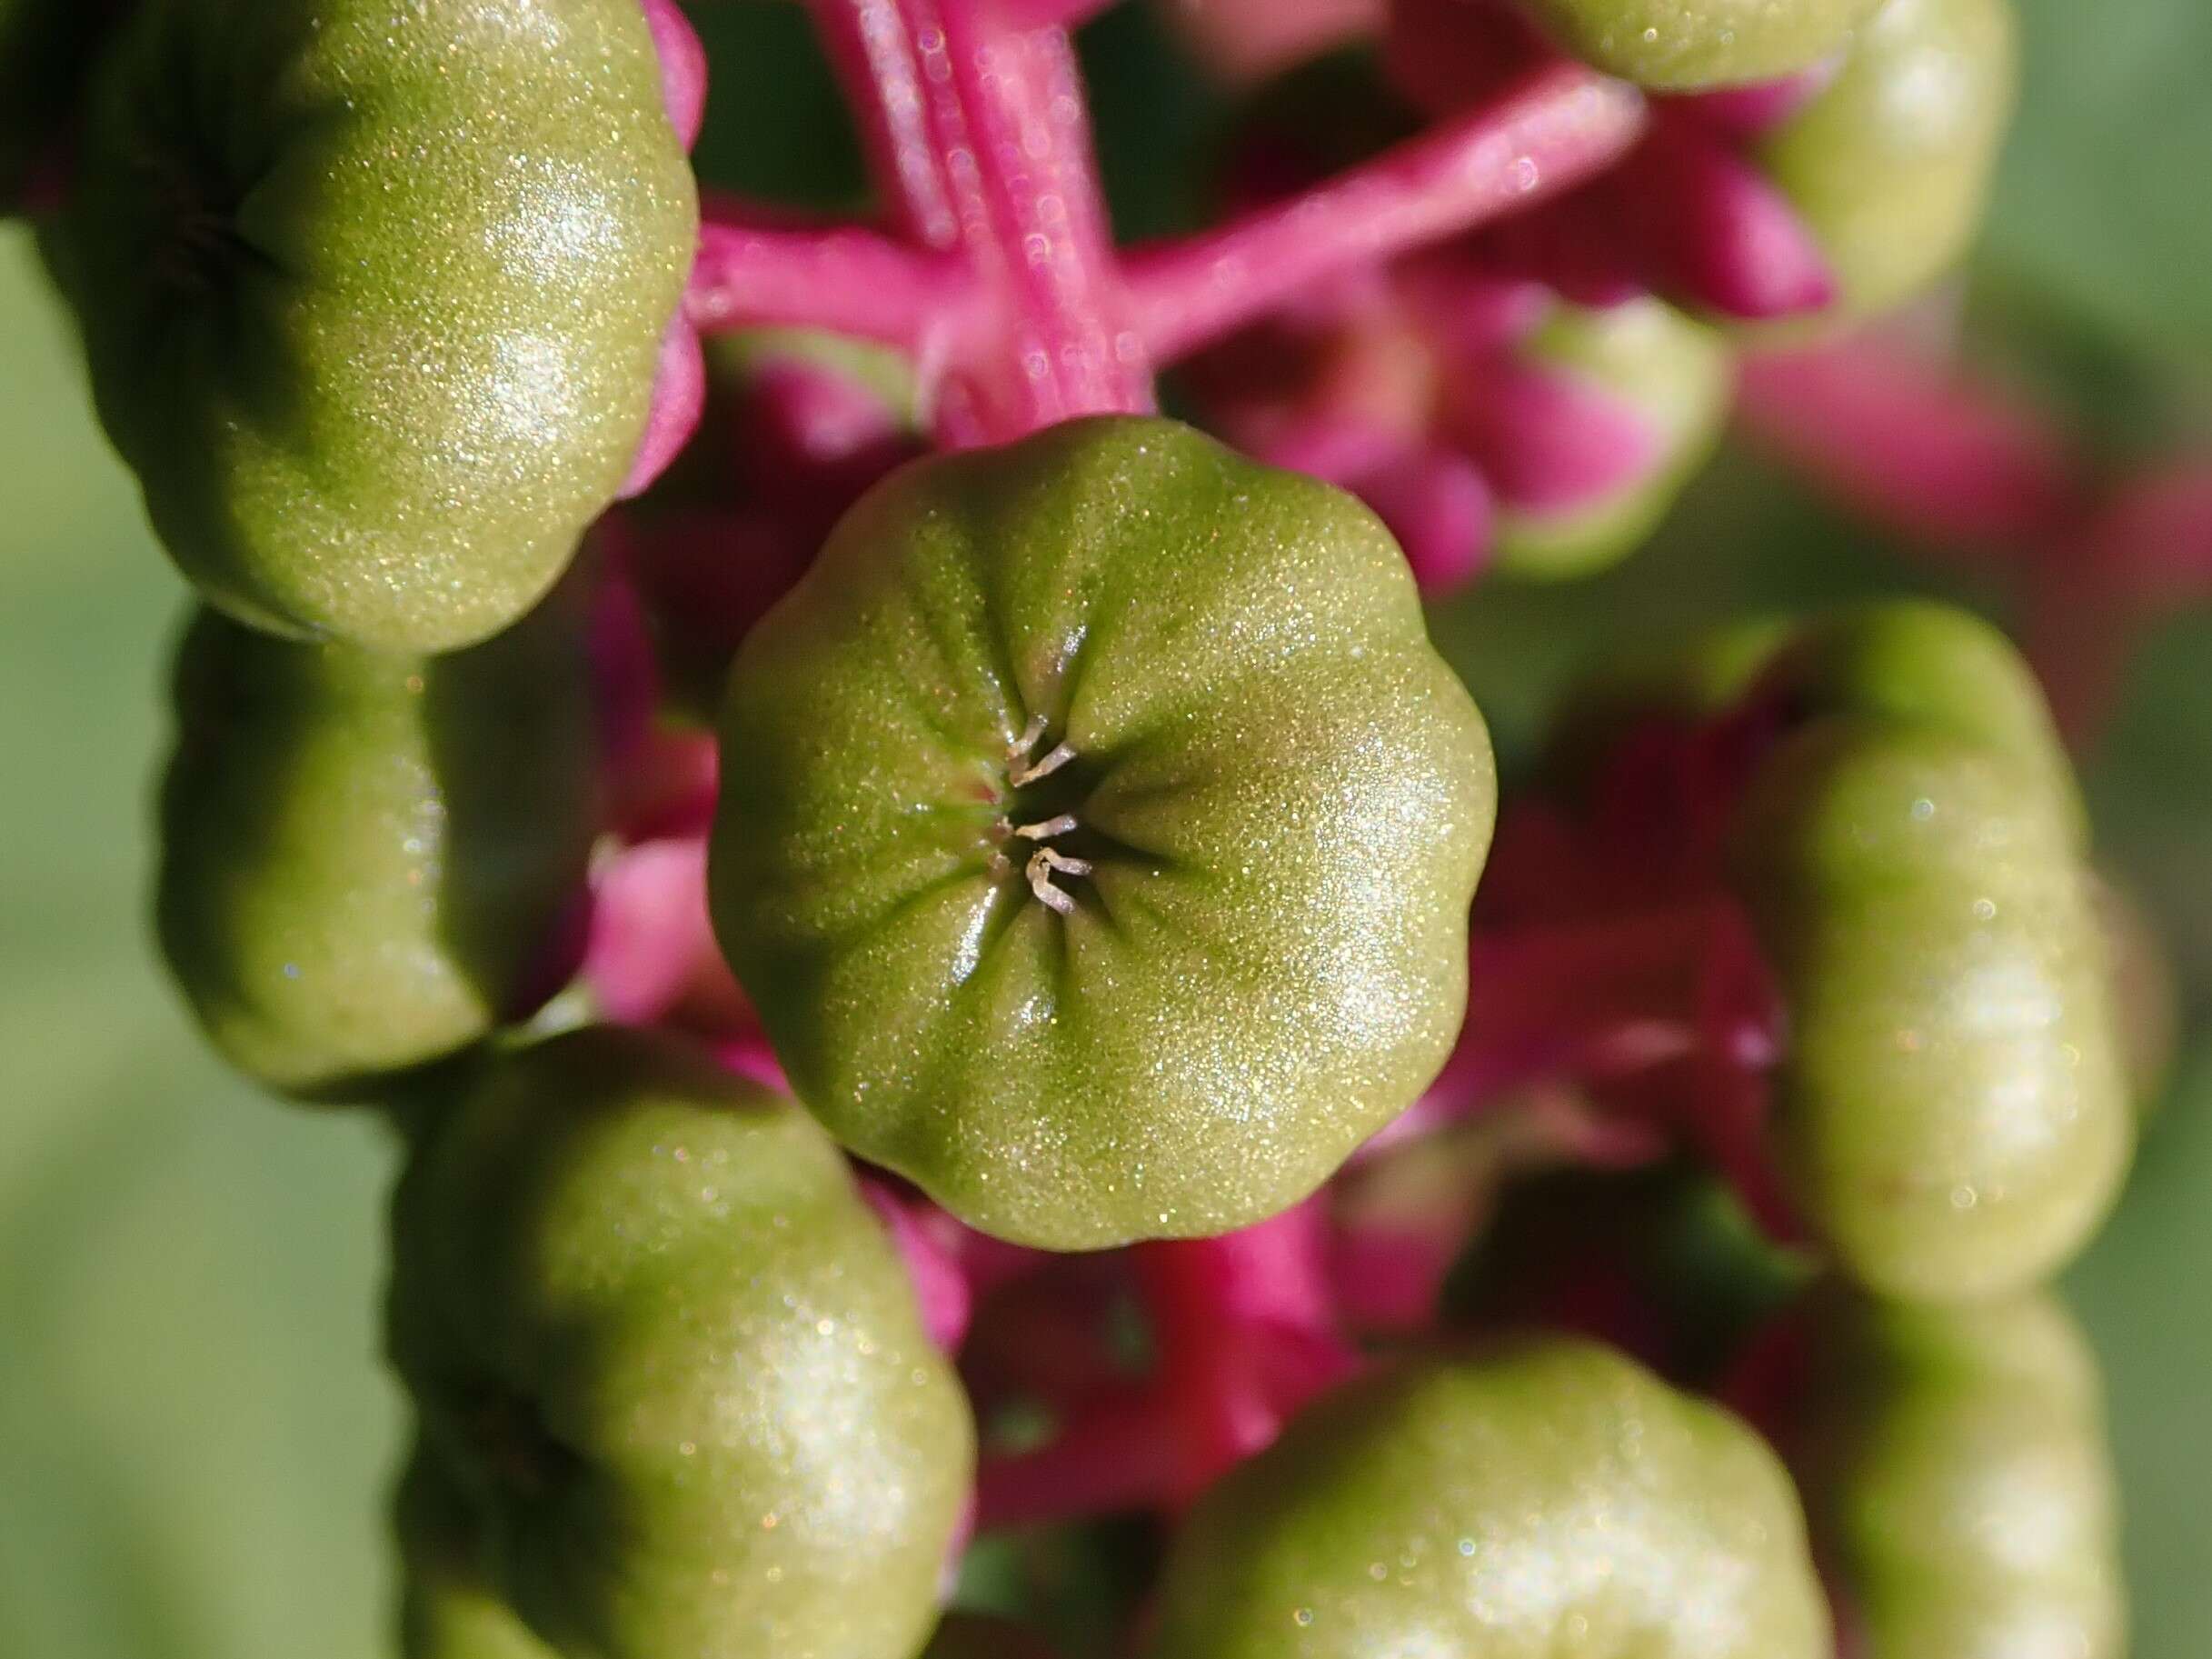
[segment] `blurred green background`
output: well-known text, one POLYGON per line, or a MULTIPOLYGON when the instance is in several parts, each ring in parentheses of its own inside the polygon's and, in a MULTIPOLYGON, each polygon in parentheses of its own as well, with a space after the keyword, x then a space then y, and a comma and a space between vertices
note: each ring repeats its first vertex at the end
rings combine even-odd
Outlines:
MULTIPOLYGON (((160 688, 182 592, 147 538, 133 490, 95 435, 61 319, 38 284, 27 237, 0 228, 0 1655, 12 1659, 364 1659, 384 1654, 389 1580, 379 1515, 401 1414, 376 1362, 381 1211, 391 1151, 364 1122, 270 1105, 226 1077, 201 1050, 153 966, 140 906, 148 855, 148 782, 163 740, 160 688)), ((1977 287, 2051 377, 2113 444, 2196 427, 2212 442, 2212 11, 2199 0, 2027 0, 2028 91, 1977 287)), ((2127 1202, 2070 1287, 2107 1364, 2142 1659, 2199 1659, 2212 1652, 2212 1322, 2199 1309, 2212 1270, 2212 1046, 2198 1037, 2147 1144, 2127 1202)), ((1695 487, 1659 543, 1619 575, 1572 592, 1483 595, 1440 619, 1440 634, 1490 710, 1510 756, 1564 673, 1608 639, 1749 605, 1928 583, 1931 574, 1733 453, 1695 487)), ((2150 642, 2135 666, 2120 726, 2089 763, 2104 847, 2149 893, 2184 961, 2196 1009, 2212 1000, 2212 623, 2184 617, 2150 642)), ((850 160, 792 14, 737 5, 709 15, 724 47, 709 169, 755 187, 832 195, 850 184, 850 160), (757 135, 797 131, 817 175, 793 184, 757 135)), ((1207 118, 1186 77, 1163 76, 1143 18, 1124 7, 1089 42, 1124 225, 1151 230, 1176 216, 1180 158, 1207 118)))

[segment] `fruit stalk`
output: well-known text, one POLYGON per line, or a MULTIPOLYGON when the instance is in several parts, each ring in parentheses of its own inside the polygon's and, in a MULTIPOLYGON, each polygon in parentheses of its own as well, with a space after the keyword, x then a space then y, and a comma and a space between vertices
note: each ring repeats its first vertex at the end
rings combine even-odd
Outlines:
POLYGON ((1600 173, 1626 154, 1643 129, 1644 101, 1631 89, 1572 65, 1543 67, 1484 107, 1448 118, 1432 130, 1315 187, 1201 235, 1134 253, 1130 265, 1136 325, 1153 355, 1165 361, 1185 355, 1266 314, 1292 295, 1330 277, 1377 264, 1535 205, 1600 173))
POLYGON ((861 225, 807 226, 765 222, 748 205, 726 200, 709 204, 688 301, 691 318, 702 329, 780 325, 817 327, 882 342, 928 355, 945 315, 962 303, 971 285, 964 266, 945 254, 924 252, 861 225))
POLYGON ((848 85, 878 185, 905 231, 927 246, 962 255, 973 286, 949 348, 936 402, 941 435, 954 445, 1008 440, 1079 415, 1143 412, 1151 406, 1149 363, 1121 318, 1125 304, 1091 149, 1087 111, 1071 42, 1061 26, 1033 26, 977 0, 818 0, 814 11, 826 49, 848 85))

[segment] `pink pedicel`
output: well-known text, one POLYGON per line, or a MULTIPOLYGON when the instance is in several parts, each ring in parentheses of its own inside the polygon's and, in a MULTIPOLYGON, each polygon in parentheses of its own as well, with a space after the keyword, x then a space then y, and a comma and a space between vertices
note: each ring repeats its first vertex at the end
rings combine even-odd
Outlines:
POLYGON ((862 1192, 883 1222, 906 1265, 925 1327, 932 1341, 947 1352, 956 1352, 965 1337, 973 1311, 971 1288, 960 1263, 915 1215, 916 1205, 926 1206, 926 1201, 911 1199, 883 1178, 872 1177, 862 1180, 862 1192))
MULTIPOLYGON (((697 427, 705 405, 706 374, 701 342, 684 307, 680 305, 663 337, 645 431, 617 498, 626 500, 645 492, 677 457, 697 427)), ((707 60, 703 46, 675 0, 641 0, 660 64, 663 102, 671 124, 686 153, 695 145, 703 122, 707 87, 707 60)))
POLYGON ((660 63, 663 99, 669 120, 686 153, 694 148, 702 127, 707 95, 708 65, 704 47, 676 0, 641 0, 660 63))

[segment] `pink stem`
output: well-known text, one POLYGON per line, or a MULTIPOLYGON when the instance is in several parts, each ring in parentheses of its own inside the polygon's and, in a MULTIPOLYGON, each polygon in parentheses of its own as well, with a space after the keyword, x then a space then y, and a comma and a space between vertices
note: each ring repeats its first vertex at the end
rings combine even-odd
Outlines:
POLYGON ((966 271, 953 260, 911 248, 872 230, 857 227, 802 228, 734 222, 737 211, 725 205, 703 227, 687 304, 691 320, 706 330, 781 325, 817 327, 891 344, 919 353, 957 315, 971 285, 966 271))
POLYGON ((1534 73, 1496 103, 1450 119, 1367 164, 1287 201, 1262 208, 1216 231, 1136 253, 1130 263, 1136 326, 1157 358, 1170 361, 1267 312, 1302 289, 1339 274, 1434 243, 1549 196, 1596 174, 1626 153, 1644 126, 1645 105, 1632 90, 1577 67, 1558 65, 1534 73))
POLYGON ((1966 380, 1955 370, 1873 338, 1860 337, 1807 350, 1752 356, 1742 367, 1740 415, 1754 437, 1834 495, 1877 520, 1930 544, 2032 550, 2075 521, 2081 511, 2084 482, 2070 442, 2032 412, 1966 380))
POLYGON ((906 235, 928 247, 963 254, 973 303, 955 308, 942 292, 926 323, 945 325, 940 358, 923 365, 936 389, 939 435, 954 444, 1004 440, 1077 415, 1151 408, 1150 370, 1136 336, 1120 322, 1126 305, 1092 158, 1085 104, 1071 46, 1063 27, 1034 25, 1037 10, 983 0, 812 0, 822 41, 847 84, 878 183, 906 235))
POLYGON ((960 227, 941 156, 932 142, 918 45, 896 0, 808 0, 818 35, 842 84, 885 208, 899 229, 925 247, 949 251, 960 240, 960 227))
POLYGON ((981 1530, 1039 1524, 1157 1504, 1176 1481, 1181 1450, 1157 1391, 1131 1391, 1091 1408, 1081 1421, 1041 1448, 1021 1454, 984 1458, 978 1471, 978 1524, 981 1530))
POLYGON ((1070 39, 1061 28, 1015 29, 1000 22, 984 0, 898 0, 922 55, 932 135, 953 195, 966 252, 981 285, 991 295, 991 338, 971 345, 949 383, 941 423, 954 439, 995 442, 1084 414, 1144 411, 1151 406, 1149 365, 1134 335, 1121 324, 1126 305, 1091 147, 1085 99, 1070 39))

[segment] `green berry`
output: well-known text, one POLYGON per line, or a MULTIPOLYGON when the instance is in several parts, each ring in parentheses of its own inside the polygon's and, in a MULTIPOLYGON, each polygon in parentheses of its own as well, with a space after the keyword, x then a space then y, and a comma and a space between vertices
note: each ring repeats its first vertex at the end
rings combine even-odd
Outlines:
POLYGON ((1588 575, 1617 562, 1645 542, 1718 441, 1733 395, 1733 356, 1719 335, 1656 300, 1645 299, 1600 311, 1560 306, 1520 348, 1534 367, 1571 380, 1631 415, 1649 435, 1649 452, 1635 475, 1569 507, 1502 505, 1497 522, 1496 562, 1500 571, 1520 577, 1560 578, 1588 575))
POLYGON ((394 1509, 403 1574, 399 1651, 402 1659, 556 1659, 553 1654, 487 1586, 466 1494, 436 1454, 418 1445, 403 1477, 394 1509))
POLYGON ((1803 1210, 1850 1276, 1900 1299, 1951 1301, 1999 1294, 2035 1284, 2068 1261, 2106 1214, 2127 1162, 2134 1118, 2116 1040, 2106 946, 2078 849, 2071 802, 2054 801, 2044 770, 1996 745, 1973 743, 1937 724, 1834 715, 1803 726, 1764 764, 1737 825, 1735 874, 1786 991, 1793 1030, 1778 1086, 1773 1128, 1779 1156, 1803 1210))
POLYGON ((695 236, 694 187, 662 102, 657 56, 638 0, 425 0, 397 9, 384 0, 144 0, 121 31, 96 79, 67 211, 50 234, 49 255, 80 316, 102 421, 141 481, 154 527, 185 573, 216 605, 262 628, 397 651, 443 651, 483 638, 513 622, 550 588, 629 470, 643 430, 662 340, 685 283, 695 236))
POLYGON ((1963 256, 1979 225, 1993 171, 2014 106, 2018 72, 2017 27, 2008 0, 1888 0, 1859 32, 1838 78, 1761 144, 1763 163, 1809 226, 1839 280, 1842 309, 1859 315, 1888 309, 1951 267, 1963 256))
POLYGON ((737 657, 722 728, 723 788, 710 876, 718 934, 802 1098, 856 1154, 905 1173, 970 1223, 1009 1239, 1063 1249, 1219 1232, 1260 1220, 1306 1195, 1429 1083, 1450 1048, 1464 1012, 1466 910, 1488 845, 1495 794, 1481 718, 1429 643, 1412 580, 1387 531, 1351 498, 1306 478, 1260 468, 1173 422, 1113 416, 1067 424, 1006 447, 918 462, 883 483, 844 518, 806 579, 749 637, 737 657))
POLYGON ((1679 1394, 1611 1351, 1577 1341, 1553 1340, 1507 1347, 1483 1358, 1413 1364, 1350 1384, 1296 1419, 1275 1445, 1231 1472, 1188 1516, 1165 1567, 1155 1659, 1379 1659, 1379 1655, 1481 1655, 1483 1659, 1807 1659, 1828 1653, 1828 1614, 1809 1561, 1798 1503, 1779 1465, 1753 1433, 1719 1409, 1679 1394))
POLYGON ((464 1048, 555 990, 575 946, 599 806, 581 595, 566 587, 507 635, 465 652, 430 660, 275 640, 203 609, 184 638, 174 675, 178 736, 162 795, 157 922, 168 965, 214 1045, 240 1070, 280 1093, 344 1097, 464 1048))
POLYGON ((1658 89, 1684 90, 1775 80, 1810 67, 1844 47, 1880 0, 1529 0, 1533 13, 1569 52, 1605 72, 1658 89))
POLYGON ((1806 624, 1768 668, 1768 689, 1787 698, 1796 713, 1865 715, 1939 729, 2004 753, 2034 775, 2048 799, 2074 825, 2077 845, 2087 845, 2088 825, 2073 770, 2036 675, 2004 635, 1982 618, 1958 607, 1931 601, 1890 600, 1840 610, 1806 624))
POLYGON ((794 1104, 724 1073, 702 1053, 661 1034, 584 1028, 493 1059, 415 1157, 394 1200, 391 1352, 423 1417, 428 1443, 465 1495, 493 1589, 556 1652, 597 1659, 886 1658, 920 1650, 937 1617, 938 1581, 971 1478, 972 1429, 957 1380, 924 1333, 902 1261, 833 1144, 794 1104))
POLYGON ((2044 1296, 1961 1310, 1905 1309, 1835 1294, 1823 1300, 1812 1339, 1811 1393, 1789 1441, 1818 1550, 1837 1576, 1848 1616, 1879 1659, 1959 1659, 1968 1655, 2062 1654, 2073 1659, 2117 1659, 2126 1652, 2124 1589, 2117 1551, 2116 1491, 2095 1361, 2070 1317, 2044 1296))

